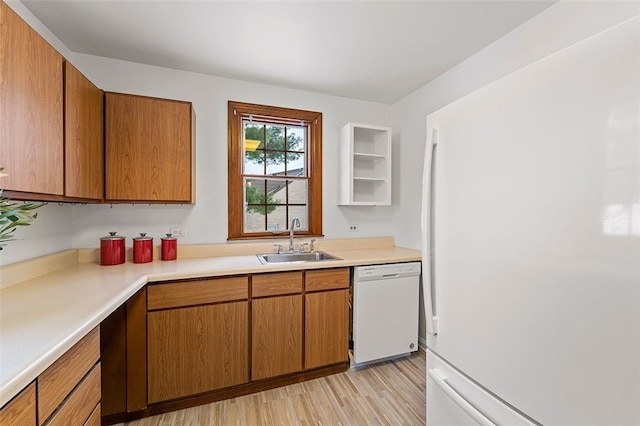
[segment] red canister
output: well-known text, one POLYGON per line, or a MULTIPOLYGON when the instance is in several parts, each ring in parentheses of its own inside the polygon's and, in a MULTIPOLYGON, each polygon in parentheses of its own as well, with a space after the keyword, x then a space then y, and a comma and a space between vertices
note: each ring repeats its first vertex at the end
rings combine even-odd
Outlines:
POLYGON ((125 237, 116 235, 116 232, 109 232, 109 235, 100 238, 100 249, 101 265, 115 265, 125 263, 125 237))
POLYGON ((166 234, 166 237, 161 238, 161 259, 165 261, 174 260, 177 258, 177 238, 172 236, 172 234, 166 234))
POLYGON ((153 255, 153 237, 147 237, 145 233, 140 233, 141 236, 133 238, 133 259, 134 263, 147 263, 152 261, 153 255))

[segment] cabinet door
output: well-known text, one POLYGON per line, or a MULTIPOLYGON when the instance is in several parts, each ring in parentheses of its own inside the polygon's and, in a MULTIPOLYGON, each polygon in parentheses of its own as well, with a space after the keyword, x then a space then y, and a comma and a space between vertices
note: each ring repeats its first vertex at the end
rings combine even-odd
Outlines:
POLYGON ((106 186, 106 201, 194 203, 193 166, 193 144, 192 131, 194 124, 191 103, 185 102, 113 93, 106 93, 106 186))
POLYGON ((272 297, 252 300, 252 381, 302 371, 302 340, 303 324, 302 294, 295 295, 272 297))
POLYGON ((36 426, 36 387, 34 383, 32 383, 23 390, 15 397, 0 409, 0 425, 25 426, 36 426))
POLYGON ((347 361, 348 355, 349 311, 348 305, 349 299, 349 289, 307 293, 305 303, 305 370, 347 361))
POLYGON ((63 99, 62 56, 54 49, 3 2, 0 2, 0 93, 0 139, 2 156, 0 165, 9 176, 2 178, 2 187, 7 190, 58 195, 63 195, 63 99))
POLYGON ((67 61, 65 67, 65 196, 88 199, 99 200, 103 199, 104 185, 104 138, 103 134, 104 118, 104 112, 103 91, 97 87, 67 61))
POLYGON ((248 301, 148 312, 148 394, 149 404, 201 393, 248 382, 249 378, 248 343, 248 301))

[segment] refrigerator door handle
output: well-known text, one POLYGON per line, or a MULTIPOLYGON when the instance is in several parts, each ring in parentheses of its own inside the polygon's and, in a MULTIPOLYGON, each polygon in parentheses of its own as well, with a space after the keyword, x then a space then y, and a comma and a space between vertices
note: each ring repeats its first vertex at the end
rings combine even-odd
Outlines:
POLYGON ((494 423, 475 407, 462 396, 452 387, 447 382, 445 377, 443 377, 437 369, 429 369, 428 374, 441 389, 462 409, 479 424, 483 426, 496 426, 496 424, 494 423))
POLYGON ((438 319, 436 315, 435 304, 431 271, 432 258, 431 247, 431 237, 432 195, 433 191, 432 182, 432 163, 435 159, 435 149, 438 142, 438 130, 427 125, 427 141, 425 149, 423 173, 422 222, 422 268, 423 288, 427 333, 434 335, 438 334, 438 319))

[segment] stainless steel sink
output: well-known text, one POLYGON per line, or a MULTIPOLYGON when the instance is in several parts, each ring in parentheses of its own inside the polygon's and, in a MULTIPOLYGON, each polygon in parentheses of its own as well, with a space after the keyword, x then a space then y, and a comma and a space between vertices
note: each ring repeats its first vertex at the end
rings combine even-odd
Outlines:
POLYGON ((296 252, 292 253, 284 253, 276 254, 278 253, 258 254, 257 257, 262 264, 279 263, 291 263, 314 262, 326 260, 343 260, 339 258, 323 252, 303 253, 296 252))

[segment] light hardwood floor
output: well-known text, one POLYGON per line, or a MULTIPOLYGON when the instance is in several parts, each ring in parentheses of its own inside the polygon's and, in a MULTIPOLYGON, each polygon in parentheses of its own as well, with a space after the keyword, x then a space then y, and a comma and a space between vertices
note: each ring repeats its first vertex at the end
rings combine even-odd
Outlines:
POLYGON ((356 370, 351 368, 346 372, 258 393, 146 418, 123 424, 131 426, 186 425, 196 426, 215 425, 338 425, 425 425, 426 360, 423 350, 414 355, 380 363, 356 370))

